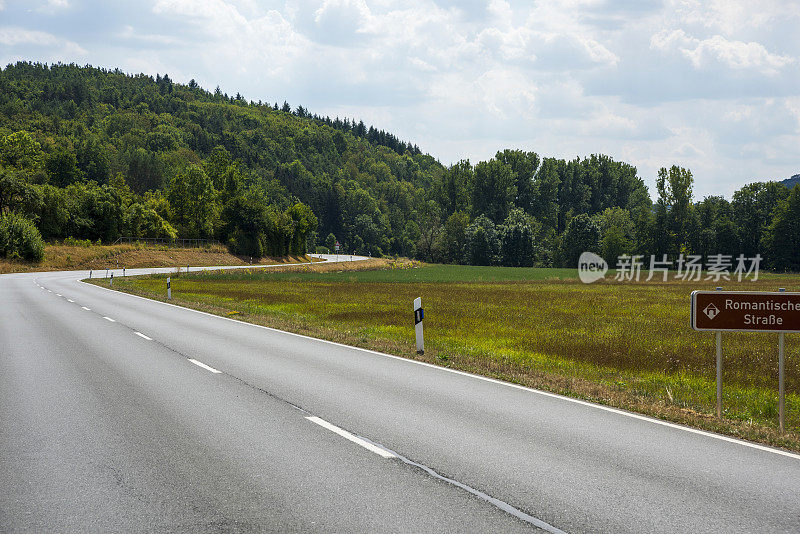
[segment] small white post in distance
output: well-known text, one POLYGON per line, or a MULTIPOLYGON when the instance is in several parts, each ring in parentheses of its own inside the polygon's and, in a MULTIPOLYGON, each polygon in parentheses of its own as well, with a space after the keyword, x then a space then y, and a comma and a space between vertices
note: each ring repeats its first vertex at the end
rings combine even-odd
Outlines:
POLYGON ((126 277, 126 269, 127 268, 123 267, 123 277, 126 277))
POLYGON ((167 279, 167 298, 170 299, 171 299, 171 281, 169 276, 167 279))
POLYGON ((111 272, 110 282, 110 286, 113 286, 113 272, 111 272))
POLYGON ((91 280, 92 276, 93 271, 91 270, 90 269, 90 275, 89 277, 91 280))
POLYGON ((421 297, 417 297, 414 301, 413 308, 414 306, 414 314, 417 354, 424 354, 424 345, 423 326, 424 310, 421 303, 421 297))

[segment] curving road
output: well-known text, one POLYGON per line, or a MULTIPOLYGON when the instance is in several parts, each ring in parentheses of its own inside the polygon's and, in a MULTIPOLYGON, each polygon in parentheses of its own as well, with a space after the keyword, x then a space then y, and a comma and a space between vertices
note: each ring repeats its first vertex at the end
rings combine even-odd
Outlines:
POLYGON ((87 272, 2 274, 0 289, 0 532, 260 531, 559 532, 800 532, 800 456, 553 395, 394 357, 234 321, 81 283, 87 272))

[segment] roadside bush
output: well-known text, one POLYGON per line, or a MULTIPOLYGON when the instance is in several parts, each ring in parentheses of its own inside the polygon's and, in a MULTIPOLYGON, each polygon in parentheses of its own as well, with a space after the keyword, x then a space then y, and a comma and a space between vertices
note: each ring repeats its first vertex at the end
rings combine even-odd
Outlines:
POLYGON ((330 254, 330 250, 327 247, 318 245, 315 249, 315 253, 320 254, 330 254))
POLYGON ((257 259, 263 258, 262 236, 249 234, 237 229, 228 241, 228 249, 231 254, 239 256, 250 256, 257 259))
POLYGON ((74 246, 78 247, 91 248, 92 244, 91 240, 87 239, 77 239, 72 236, 65 238, 63 244, 66 246, 74 246))
POLYGON ((25 260, 39 262, 44 258, 44 243, 39 231, 31 221, 22 216, 11 213, 0 218, 0 256, 11 258, 20 258, 25 260))
POLYGON ((0 257, 5 257, 7 245, 9 241, 9 235, 7 226, 4 222, 6 218, 0 217, 0 257))

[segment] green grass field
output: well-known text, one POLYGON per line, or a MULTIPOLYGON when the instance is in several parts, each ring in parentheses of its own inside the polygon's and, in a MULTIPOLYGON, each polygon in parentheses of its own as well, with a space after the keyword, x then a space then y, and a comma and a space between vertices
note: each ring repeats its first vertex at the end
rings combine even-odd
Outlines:
MULTIPOLYGON (((412 301, 421 295, 425 309, 425 360, 612 405, 718 431, 800 450, 800 353, 800 335, 787 335, 787 435, 777 433, 777 334, 730 333, 724 335, 725 423, 715 421, 715 381, 714 334, 693 332, 689 325, 689 293, 695 289, 711 289, 718 285, 740 290, 776 290, 779 285, 790 291, 800 288, 800 276, 770 275, 756 282, 688 283, 617 283, 612 281, 583 285, 574 270, 429 265, 403 269, 390 262, 386 268, 361 271, 234 272, 197 274, 171 278, 175 302, 268 325, 415 358, 412 301)), ((115 281, 115 288, 163 299, 164 277, 157 276, 115 281)))

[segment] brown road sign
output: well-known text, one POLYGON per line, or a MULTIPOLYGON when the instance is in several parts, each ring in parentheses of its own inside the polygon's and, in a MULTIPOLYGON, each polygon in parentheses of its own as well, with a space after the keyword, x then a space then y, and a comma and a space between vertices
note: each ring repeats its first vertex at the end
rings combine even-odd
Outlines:
POLYGON ((753 331, 800 332, 800 292, 754 292, 694 291, 691 295, 691 327, 696 330, 727 331, 753 331))

